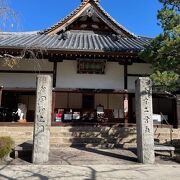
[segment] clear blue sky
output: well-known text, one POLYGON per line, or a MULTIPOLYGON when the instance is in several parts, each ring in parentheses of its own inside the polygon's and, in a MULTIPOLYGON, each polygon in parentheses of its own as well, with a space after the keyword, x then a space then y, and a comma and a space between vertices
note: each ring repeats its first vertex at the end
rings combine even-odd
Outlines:
MULTIPOLYGON (((160 33, 161 29, 157 24, 157 20, 156 16, 157 14, 157 10, 160 9, 161 5, 157 0, 101 0, 101 4, 104 9, 117 21, 129 30, 134 33, 138 35, 143 35, 153 37, 160 33)), ((49 27, 67 15, 75 8, 80 4, 80 0, 8 0, 11 7, 18 13, 20 21, 18 31, 28 31, 41 30, 49 27)), ((11 30, 14 31, 14 29, 11 30)))

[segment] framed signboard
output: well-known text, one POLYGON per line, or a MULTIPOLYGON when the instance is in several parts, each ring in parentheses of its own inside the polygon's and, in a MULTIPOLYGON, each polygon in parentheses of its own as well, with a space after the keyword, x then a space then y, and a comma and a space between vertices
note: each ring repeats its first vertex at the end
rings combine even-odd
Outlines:
POLYGON ((93 74, 105 74, 105 70, 106 62, 105 60, 96 59, 98 60, 86 59, 80 59, 82 60, 78 60, 77 67, 77 73, 84 74, 82 73, 93 74))

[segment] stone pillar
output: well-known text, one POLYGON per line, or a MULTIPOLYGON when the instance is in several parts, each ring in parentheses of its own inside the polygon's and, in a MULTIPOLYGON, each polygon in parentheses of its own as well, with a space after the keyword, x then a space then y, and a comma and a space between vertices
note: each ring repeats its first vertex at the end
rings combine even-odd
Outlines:
POLYGON ((155 162, 154 147, 154 136, 153 127, 152 112, 153 114, 152 107, 152 81, 147 77, 140 77, 136 82, 136 104, 135 102, 136 110, 136 115, 137 135, 137 149, 138 159, 140 163, 148 164, 152 164, 155 162))
POLYGON ((52 103, 52 79, 50 75, 38 75, 37 78, 37 85, 36 102, 36 106, 35 119, 34 128, 33 145, 33 149, 32 162, 35 164, 41 164, 46 162, 49 160, 49 156, 50 136, 50 127, 51 123, 52 103))
POLYGON ((176 97, 176 107, 177 117, 176 115, 177 119, 177 128, 180 128, 180 95, 179 93, 176 97))

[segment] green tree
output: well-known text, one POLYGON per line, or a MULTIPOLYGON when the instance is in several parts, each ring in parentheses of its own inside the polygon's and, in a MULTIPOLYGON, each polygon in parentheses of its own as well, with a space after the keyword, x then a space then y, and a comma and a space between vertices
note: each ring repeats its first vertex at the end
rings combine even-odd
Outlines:
POLYGON ((158 11, 157 19, 158 17, 159 24, 162 28, 163 32, 154 39, 151 42, 149 46, 145 47, 144 51, 140 53, 140 57, 144 59, 148 62, 152 64, 153 73, 151 77, 154 83, 155 87, 159 87, 161 90, 166 91, 172 91, 170 92, 177 90, 180 86, 179 87, 180 73, 180 1, 178 0, 158 0, 163 4, 162 9, 158 11))

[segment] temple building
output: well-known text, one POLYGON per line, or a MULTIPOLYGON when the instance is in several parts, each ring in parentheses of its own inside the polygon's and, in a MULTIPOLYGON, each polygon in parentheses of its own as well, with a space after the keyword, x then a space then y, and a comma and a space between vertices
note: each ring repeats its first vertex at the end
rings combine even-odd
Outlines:
MULTIPOLYGON (((15 57, 24 57, 20 59, 17 58, 18 64, 12 68, 3 65, 3 58, 1 58, 0 73, 0 102, 1 106, 0 121, 13 121, 12 112, 16 112, 18 103, 26 104, 27 109, 27 123, 34 121, 36 90, 36 76, 39 74, 50 74, 53 79, 53 100, 52 125, 58 125, 62 123, 101 123, 110 124, 117 123, 126 125, 135 123, 135 81, 138 77, 147 76, 151 73, 151 65, 138 57, 138 53, 143 50, 144 46, 150 44, 151 38, 139 36, 132 33, 113 19, 101 6, 99 0, 82 0, 80 5, 71 13, 59 22, 44 30, 36 32, 22 32, 10 33, 6 32, 0 33, 0 55, 6 54, 15 57)), ((153 94, 153 113, 157 115, 161 113, 167 118, 169 123, 175 126, 178 126, 177 107, 176 100, 167 98, 160 94, 153 94)))

